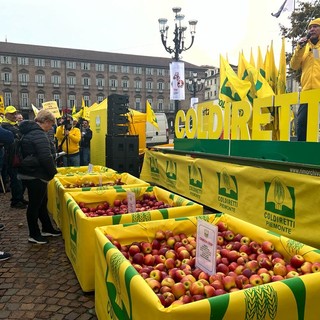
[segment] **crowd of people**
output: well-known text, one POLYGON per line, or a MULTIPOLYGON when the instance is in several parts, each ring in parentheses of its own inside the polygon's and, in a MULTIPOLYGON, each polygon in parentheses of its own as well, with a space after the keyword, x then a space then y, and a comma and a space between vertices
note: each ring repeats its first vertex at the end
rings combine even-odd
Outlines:
MULTIPOLYGON (((61 232, 54 227, 49 216, 47 208, 47 184, 57 172, 57 166, 73 166, 88 165, 90 161, 90 142, 92 135, 88 120, 82 119, 77 121, 68 114, 57 120, 50 111, 43 109, 38 112, 34 120, 24 120, 22 114, 13 106, 7 106, 0 118, 0 163, 2 192, 11 191, 11 208, 26 209, 26 215, 29 232, 29 243, 46 244, 50 236, 60 236, 61 232), (18 167, 14 165, 14 158, 17 141, 21 144, 22 160, 18 167), (58 151, 63 151, 62 163, 57 157, 58 151), (40 229, 39 220, 41 224, 40 229)), ((9 259, 12 254, 0 250, 0 262, 9 259)), ((4 225, 0 223, 0 231, 4 229, 4 225)))

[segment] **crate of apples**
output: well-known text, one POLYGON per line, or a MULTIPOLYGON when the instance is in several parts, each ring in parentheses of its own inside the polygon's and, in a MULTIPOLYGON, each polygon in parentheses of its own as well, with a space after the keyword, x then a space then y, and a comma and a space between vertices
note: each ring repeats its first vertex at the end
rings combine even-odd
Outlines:
POLYGON ((118 224, 128 224, 140 221, 160 220, 170 218, 180 218, 191 215, 198 215, 203 213, 203 206, 161 188, 153 186, 145 186, 125 189, 123 188, 82 192, 66 192, 64 195, 64 201, 66 209, 65 216, 67 220, 63 232, 65 240, 65 247, 66 253, 70 260, 77 276, 82 290, 86 292, 93 291, 95 288, 94 276, 95 272, 95 265, 94 261, 95 251, 95 242, 94 231, 96 227, 113 225, 118 224), (127 200, 128 192, 135 195, 136 209, 131 212, 127 200))
POLYGON ((151 222, 128 226, 111 226, 107 228, 97 228, 96 235, 99 244, 105 248, 104 260, 98 258, 102 274, 96 274, 96 282, 101 283, 96 289, 96 310, 99 317, 108 319, 108 313, 104 306, 114 306, 116 318, 122 319, 121 311, 117 308, 109 291, 112 283, 120 293, 125 311, 131 313, 138 319, 148 314, 152 315, 149 319, 246 319, 254 317, 264 319, 268 316, 273 319, 298 319, 302 314, 304 319, 312 319, 320 317, 320 312, 317 307, 316 293, 320 284, 320 255, 316 249, 282 236, 268 233, 267 230, 257 227, 227 215, 207 215, 201 217, 189 217, 182 221, 171 219, 159 222, 151 222), (197 239, 195 229, 197 218, 204 219, 218 227, 216 262, 216 274, 208 274, 196 267, 196 257, 197 239), (114 262, 122 263, 115 270, 114 262), (105 271, 113 269, 113 274, 105 271), (101 301, 102 297, 108 301, 101 301), (130 306, 125 303, 131 301, 130 306), (102 282, 104 275, 106 279, 102 282), (144 307, 140 308, 142 302, 144 307))

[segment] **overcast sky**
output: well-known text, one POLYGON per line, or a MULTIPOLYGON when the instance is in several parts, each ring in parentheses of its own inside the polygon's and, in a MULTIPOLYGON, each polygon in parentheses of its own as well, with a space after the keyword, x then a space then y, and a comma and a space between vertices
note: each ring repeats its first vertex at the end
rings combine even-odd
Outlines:
MULTIPOLYGON (((230 63, 237 64, 239 52, 243 50, 245 57, 249 59, 251 47, 256 59, 258 46, 260 46, 263 57, 272 40, 274 48, 276 64, 280 53, 281 41, 279 23, 289 26, 288 13, 283 13, 278 19, 272 16, 270 12, 276 12, 284 0, 223 0, 219 1, 207 0, 105 0, 4 0, 1 2, 0 19, 1 23, 0 34, 0 41, 6 41, 16 43, 30 44, 132 54, 166 57, 170 58, 170 54, 166 52, 161 43, 159 29, 158 18, 164 17, 168 19, 169 30, 168 44, 173 47, 174 15, 172 11, 172 7, 181 7, 187 27, 189 20, 198 19, 195 42, 192 48, 183 53, 183 59, 197 65, 211 65, 219 67, 219 54, 227 56, 230 63)), ((186 45, 190 40, 189 27, 186 34, 186 45)), ((286 52, 291 51, 291 46, 287 45, 286 52)))

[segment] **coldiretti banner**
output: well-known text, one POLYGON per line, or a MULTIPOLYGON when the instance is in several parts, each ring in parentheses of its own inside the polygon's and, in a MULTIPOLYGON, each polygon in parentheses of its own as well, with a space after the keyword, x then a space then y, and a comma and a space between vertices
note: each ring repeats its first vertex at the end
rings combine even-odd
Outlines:
POLYGON ((320 177, 274 170, 191 157, 186 155, 182 156, 147 150, 140 178, 144 180, 161 186, 176 193, 196 201, 202 204, 267 229, 318 248, 320 247, 320 235, 317 231, 320 226, 319 216, 320 198, 314 195, 314 191, 319 189, 320 183, 320 177))

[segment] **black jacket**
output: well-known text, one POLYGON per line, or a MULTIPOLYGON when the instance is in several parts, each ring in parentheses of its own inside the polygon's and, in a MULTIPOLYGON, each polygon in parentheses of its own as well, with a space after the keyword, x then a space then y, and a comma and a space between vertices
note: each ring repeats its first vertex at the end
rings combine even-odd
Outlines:
POLYGON ((57 172, 55 161, 55 149, 53 143, 50 142, 48 137, 45 131, 34 121, 29 120, 25 120, 20 123, 19 128, 22 135, 22 152, 24 157, 31 155, 35 156, 38 160, 38 165, 36 169, 32 168, 22 166, 17 169, 19 173, 28 175, 37 178, 48 181, 52 179, 57 172))

